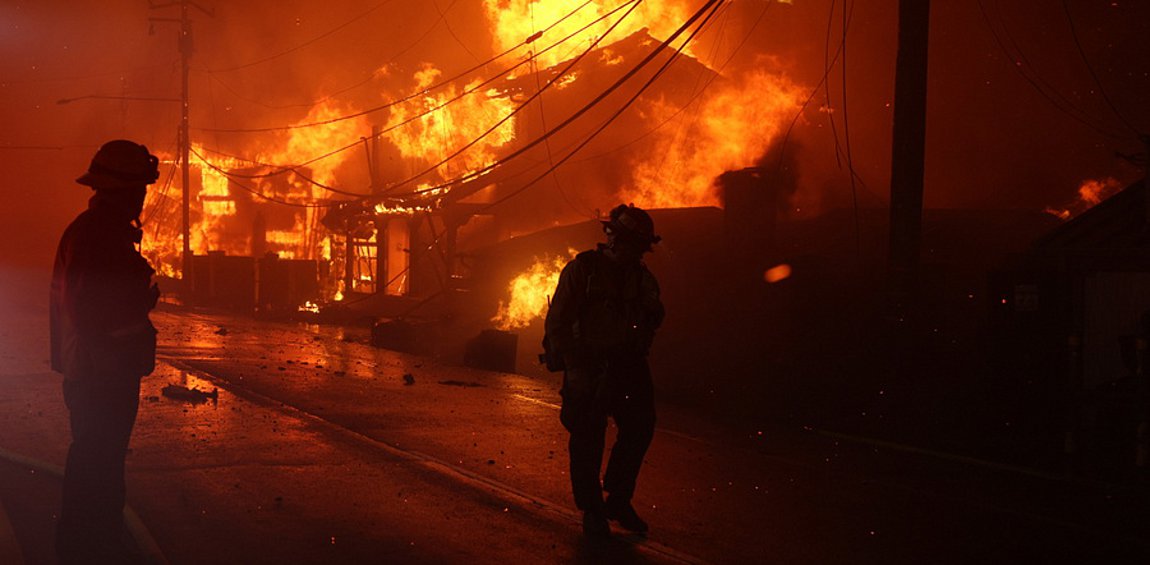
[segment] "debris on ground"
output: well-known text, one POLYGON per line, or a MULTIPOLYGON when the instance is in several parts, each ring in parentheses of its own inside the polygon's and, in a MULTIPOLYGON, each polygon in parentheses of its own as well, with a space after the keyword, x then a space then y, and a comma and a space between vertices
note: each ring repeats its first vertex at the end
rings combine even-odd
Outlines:
POLYGON ((480 387, 484 386, 481 383, 468 381, 450 380, 445 380, 441 381, 438 381, 438 384, 450 386, 467 387, 480 387))
POLYGON ((414 376, 410 373, 406 373, 402 376, 405 386, 409 386, 414 384, 415 380, 414 376))
POLYGON ((202 391, 196 388, 190 388, 174 384, 167 384, 161 391, 163 396, 179 400, 184 400, 195 404, 207 402, 209 399, 213 401, 218 401, 218 390, 213 388, 211 392, 202 391))

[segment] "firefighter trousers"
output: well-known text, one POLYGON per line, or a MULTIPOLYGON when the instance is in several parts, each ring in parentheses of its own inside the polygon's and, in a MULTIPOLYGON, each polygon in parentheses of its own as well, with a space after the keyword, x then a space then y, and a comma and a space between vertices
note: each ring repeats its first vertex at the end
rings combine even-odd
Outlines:
POLYGON ((634 494, 641 465, 654 434, 655 414, 653 387, 650 372, 645 357, 607 364, 598 368, 570 368, 565 372, 562 396, 561 422, 569 433, 569 470, 576 507, 584 511, 601 511, 603 503, 602 492, 606 491, 612 504, 629 503, 634 494), (600 478, 608 417, 613 419, 618 430, 602 482, 600 478))
POLYGON ((72 439, 67 456, 63 486, 61 515, 57 531, 57 553, 62 563, 82 562, 86 563, 123 562, 124 542, 123 512, 125 501, 125 459, 139 404, 139 379, 118 377, 114 378, 66 378, 64 382, 64 400, 69 411, 72 439))

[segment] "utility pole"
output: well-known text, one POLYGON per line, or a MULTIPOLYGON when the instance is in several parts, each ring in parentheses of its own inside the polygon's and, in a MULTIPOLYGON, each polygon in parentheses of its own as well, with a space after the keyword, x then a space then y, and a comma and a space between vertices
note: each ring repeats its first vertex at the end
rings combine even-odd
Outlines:
MULTIPOLYGON (((388 216, 376 213, 374 219, 376 234, 376 260, 374 276, 375 280, 374 290, 376 294, 387 295, 387 283, 389 279, 388 252, 388 231, 390 220, 388 216)), ((381 153, 381 144, 382 128, 376 123, 371 129, 370 150, 371 157, 370 168, 371 192, 373 196, 380 196, 384 189, 381 167, 382 160, 381 153)))
POLYGON ((915 301, 920 256, 925 152, 929 17, 930 0, 899 0, 899 25, 895 83, 890 208, 889 268, 893 314, 897 320, 905 321, 915 301))
POLYGON ((194 49, 191 23, 188 12, 189 5, 187 0, 182 0, 180 4, 181 15, 180 21, 179 49, 181 57, 181 116, 179 142, 180 148, 182 199, 182 284, 185 294, 190 294, 192 286, 192 253, 190 245, 190 169, 189 77, 190 59, 194 49))
POLYGON ((890 198, 888 296, 889 364, 894 386, 901 386, 915 371, 920 370, 917 329, 921 324, 919 318, 919 272, 923 199, 926 117, 929 17, 929 0, 899 0, 899 25, 895 81, 890 198))
POLYGON ((194 46, 190 8, 194 7, 211 17, 214 13, 190 0, 180 0, 176 2, 149 5, 150 9, 155 9, 178 5, 180 9, 180 18, 150 18, 151 21, 163 21, 179 23, 178 47, 181 58, 181 114, 178 141, 178 150, 181 167, 181 181, 182 259, 181 263, 183 292, 187 294, 191 292, 192 284, 193 259, 190 243, 190 124, 189 116, 190 104, 189 74, 191 57, 194 51, 194 46))

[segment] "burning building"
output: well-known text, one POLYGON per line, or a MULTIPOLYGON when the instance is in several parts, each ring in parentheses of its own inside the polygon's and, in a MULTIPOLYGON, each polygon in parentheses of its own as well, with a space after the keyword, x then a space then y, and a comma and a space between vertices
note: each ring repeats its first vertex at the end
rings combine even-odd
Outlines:
MULTIPOLYGON (((429 64, 415 72, 411 92, 367 112, 319 105, 302 121, 275 133, 275 141, 243 158, 196 149, 193 153, 199 174, 192 186, 192 297, 241 306, 266 304, 267 271, 260 264, 292 265, 293 278, 315 273, 315 284, 301 280, 274 294, 281 300, 351 305, 388 317, 467 288, 475 251, 544 228, 596 218, 599 210, 623 201, 651 208, 688 208, 720 205, 715 179, 725 172, 757 164, 801 104, 799 89, 779 74, 761 70, 738 78, 725 77, 690 54, 688 39, 715 14, 710 3, 693 16, 682 10, 654 10, 631 3, 608 7, 593 2, 574 9, 561 3, 487 2, 497 55, 487 66, 503 65, 496 73, 481 68, 448 78, 429 64), (524 27, 528 11, 551 27, 524 27), (387 112, 383 124, 369 125, 371 111, 387 112), (226 299, 216 289, 254 289, 226 299), (355 165, 362 150, 367 166, 355 165)), ((167 275, 180 276, 174 190, 162 190, 153 197, 154 232, 146 243, 149 256, 167 275)), ((539 308, 522 308, 514 291, 504 297, 503 326, 511 325, 507 311, 538 312, 539 308)), ((546 280, 561 264, 552 257, 546 280)))

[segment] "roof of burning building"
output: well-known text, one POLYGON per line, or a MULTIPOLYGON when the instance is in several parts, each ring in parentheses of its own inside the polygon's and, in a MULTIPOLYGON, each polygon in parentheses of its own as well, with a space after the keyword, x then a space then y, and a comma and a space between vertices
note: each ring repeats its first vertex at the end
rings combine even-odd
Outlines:
POLYGON ((1105 248, 1140 248, 1150 246, 1150 218, 1148 211, 1150 194, 1147 194, 1145 180, 1132 184, 1049 232, 1034 244, 1033 251, 1038 252, 1062 250, 1085 250, 1105 248))
POLYGON ((674 50, 655 51, 661 43, 644 28, 610 45, 591 50, 557 65, 518 75, 509 75, 491 83, 485 96, 508 99, 516 104, 516 141, 502 147, 496 162, 482 170, 442 184, 415 190, 401 185, 391 186, 375 195, 348 201, 333 207, 322 220, 327 227, 337 229, 352 217, 380 215, 410 215, 411 211, 433 211, 465 200, 472 201, 479 192, 492 187, 496 190, 480 199, 490 202, 525 189, 545 177, 532 170, 542 163, 554 163, 551 147, 572 147, 613 128, 637 129, 644 118, 639 112, 619 113, 632 102, 628 97, 657 99, 685 105, 699 90, 682 86, 704 83, 718 78, 717 74, 689 55, 682 54, 670 65, 674 50), (650 90, 638 85, 618 88, 629 80, 639 84, 652 81, 650 90), (652 55, 651 61, 640 71, 639 64, 652 55), (536 112, 533 103, 537 98, 540 109, 536 112), (540 95, 547 92, 545 107, 540 95))

